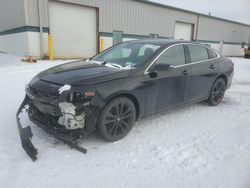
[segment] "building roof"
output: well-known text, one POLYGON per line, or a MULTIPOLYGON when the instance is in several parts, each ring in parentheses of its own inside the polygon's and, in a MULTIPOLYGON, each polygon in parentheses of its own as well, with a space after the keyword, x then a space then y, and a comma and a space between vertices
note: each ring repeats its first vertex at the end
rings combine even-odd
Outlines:
POLYGON ((163 7, 176 10, 189 13, 198 15, 210 18, 219 20, 228 22, 236 24, 238 24, 250 27, 250 24, 243 23, 235 21, 222 18, 214 16, 208 15, 201 13, 188 10, 184 9, 171 6, 155 2, 154 2, 147 0, 133 0, 135 1, 156 6, 163 7))

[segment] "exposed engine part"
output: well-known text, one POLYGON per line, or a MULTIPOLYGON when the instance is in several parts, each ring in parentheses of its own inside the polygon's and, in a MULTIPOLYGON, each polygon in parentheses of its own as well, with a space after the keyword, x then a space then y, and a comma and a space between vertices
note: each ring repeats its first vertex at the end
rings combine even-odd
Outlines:
POLYGON ((63 86, 59 88, 58 92, 60 93, 58 94, 61 94, 65 91, 67 91, 71 89, 71 86, 66 84, 66 85, 63 86))
POLYGON ((68 129, 72 129, 71 130, 75 129, 79 129, 84 128, 85 116, 85 114, 83 113, 77 116, 76 115, 76 107, 71 103, 65 102, 61 102, 60 104, 59 102, 59 107, 62 113, 62 114, 61 118, 60 116, 58 122, 59 124, 64 126, 68 129))

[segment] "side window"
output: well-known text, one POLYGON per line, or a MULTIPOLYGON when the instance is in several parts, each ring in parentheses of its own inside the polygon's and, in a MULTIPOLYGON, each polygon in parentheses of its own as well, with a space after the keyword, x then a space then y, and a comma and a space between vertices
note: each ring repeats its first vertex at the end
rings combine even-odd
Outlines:
POLYGON ((196 62, 206 60, 208 60, 208 53, 206 48, 201 46, 195 45, 188 45, 188 47, 190 54, 191 58, 191 62, 196 62))
POLYGON ((183 45, 177 45, 172 47, 171 47, 164 52, 156 61, 156 64, 165 64, 172 65, 176 66, 185 64, 185 54, 183 45))
POLYGON ((218 55, 213 51, 209 49, 207 49, 209 57, 209 59, 212 59, 218 57, 218 55))

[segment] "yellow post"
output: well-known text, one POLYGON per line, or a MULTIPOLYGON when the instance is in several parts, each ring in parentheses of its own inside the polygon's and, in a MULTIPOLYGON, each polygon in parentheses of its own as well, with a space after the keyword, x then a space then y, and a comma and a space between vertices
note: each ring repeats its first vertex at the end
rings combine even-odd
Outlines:
POLYGON ((103 51, 105 47, 104 46, 104 39, 102 37, 100 40, 100 52, 102 52, 103 51))
POLYGON ((52 61, 53 61, 54 58, 53 53, 53 48, 52 37, 49 33, 48 38, 48 46, 49 60, 52 61))

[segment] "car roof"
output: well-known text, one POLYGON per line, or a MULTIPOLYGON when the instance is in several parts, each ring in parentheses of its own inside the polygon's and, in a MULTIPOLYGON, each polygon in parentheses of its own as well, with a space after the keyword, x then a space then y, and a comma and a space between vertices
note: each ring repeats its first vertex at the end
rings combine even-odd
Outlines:
POLYGON ((184 40, 168 39, 142 39, 138 40, 128 41, 128 43, 140 43, 151 44, 163 46, 167 46, 180 43, 189 43, 202 45, 206 46, 207 45, 196 42, 184 40))

